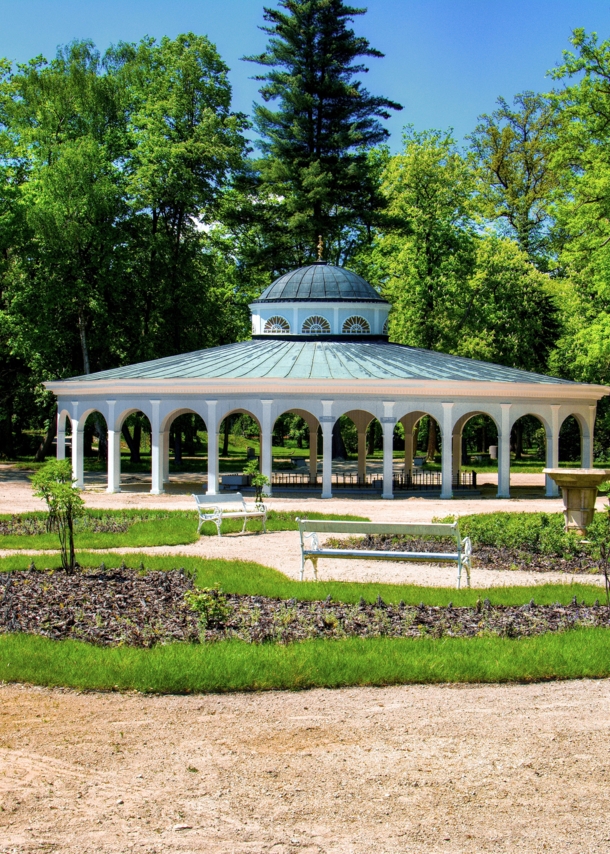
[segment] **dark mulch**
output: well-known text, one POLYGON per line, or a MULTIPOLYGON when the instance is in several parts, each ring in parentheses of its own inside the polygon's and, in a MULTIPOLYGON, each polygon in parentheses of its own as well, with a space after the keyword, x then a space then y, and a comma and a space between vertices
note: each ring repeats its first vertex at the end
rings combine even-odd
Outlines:
MULTIPOLYGON (((75 531, 79 532, 102 533, 125 533, 135 522, 145 520, 134 516, 130 517, 96 516, 85 515, 74 520, 75 531)), ((34 518, 14 515, 7 519, 0 519, 0 535, 16 535, 20 536, 45 534, 49 531, 46 518, 34 518)))
MULTIPOLYGON (((473 566, 486 569, 503 570, 524 570, 534 572, 563 572, 573 574, 599 574, 603 572, 599 560, 584 553, 568 557, 503 547, 476 545, 473 549, 473 566)), ((455 541, 448 539, 403 538, 388 536, 367 536, 357 538, 338 539, 333 538, 326 541, 328 545, 337 548, 348 547, 354 549, 392 551, 449 552, 454 549, 455 541)))
POLYGON ((0 573, 0 632, 28 632, 56 639, 78 639, 101 645, 123 644, 144 647, 172 641, 197 640, 199 633, 196 615, 188 609, 184 601, 186 591, 192 589, 192 581, 182 571, 141 573, 128 569, 118 569, 105 572, 84 571, 71 576, 62 571, 45 572, 36 570, 0 573))
POLYGON ((188 609, 184 601, 185 593, 194 588, 192 582, 183 571, 139 573, 128 568, 106 572, 86 571, 70 577, 60 571, 51 572, 29 571, 0 574, 0 632, 28 632, 56 639, 79 639, 99 645, 125 645, 143 647, 175 641, 214 641, 226 638, 238 638, 251 643, 271 642, 286 643, 313 638, 450 636, 467 637, 486 635, 522 637, 583 626, 610 626, 610 610, 604 605, 585 606, 574 601, 569 605, 538 606, 532 602, 520 607, 492 606, 487 599, 473 608, 389 605, 378 599, 376 603, 345 604, 327 600, 314 602, 239 595, 226 595, 229 616, 219 624, 200 629, 196 614, 188 609))

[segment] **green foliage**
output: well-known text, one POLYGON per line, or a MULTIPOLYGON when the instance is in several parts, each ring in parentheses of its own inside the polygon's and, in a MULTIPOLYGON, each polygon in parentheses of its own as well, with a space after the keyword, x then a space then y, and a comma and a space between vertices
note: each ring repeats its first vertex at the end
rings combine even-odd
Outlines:
MULTIPOLYGON (((380 594, 385 603, 397 604, 402 600, 408 605, 423 604, 442 607, 451 602, 460 607, 474 607, 478 598, 488 598, 493 605, 523 605, 532 599, 532 586, 513 586, 455 590, 455 587, 441 587, 405 584, 345 582, 335 581, 293 581, 280 571, 248 561, 197 558, 179 555, 179 567, 194 579, 197 587, 202 588, 219 586, 226 593, 287 599, 296 598, 305 601, 316 601, 329 597, 338 602, 357 603, 361 598, 372 604, 380 594)), ((94 568, 103 563, 111 567, 123 562, 127 567, 139 570, 142 563, 148 571, 177 569, 177 558, 172 556, 144 554, 132 552, 121 555, 110 553, 83 553, 78 554, 79 564, 94 568)), ((593 604, 600 595, 600 586, 570 582, 562 584, 540 584, 534 589, 537 604, 569 604, 574 596, 588 604, 593 604)), ((22 570, 27 568, 30 557, 14 555, 0 559, 0 571, 22 570)), ((46 555, 38 559, 38 569, 53 569, 61 566, 57 556, 46 555)))
POLYGON ((389 134, 380 121, 402 106, 385 98, 371 95, 357 78, 368 70, 362 62, 363 58, 383 56, 363 37, 357 36, 348 24, 366 11, 346 5, 342 0, 280 0, 279 8, 264 8, 265 25, 262 29, 271 37, 264 54, 245 58, 262 66, 264 71, 255 78, 263 82, 260 91, 264 103, 255 105, 255 124, 260 135, 263 158, 259 163, 262 199, 267 206, 276 205, 283 229, 287 228, 300 262, 314 259, 318 235, 324 235, 328 257, 338 260, 356 233, 365 236, 383 202, 366 151, 385 140, 389 134), (277 111, 267 105, 277 101, 277 111))
POLYGON ((265 496, 264 489, 269 483, 269 478, 261 473, 259 469, 257 460, 253 459, 245 464, 243 468, 244 474, 249 475, 251 484, 255 489, 255 501, 258 503, 262 501, 265 496))
POLYGON ((387 214, 392 226, 377 240, 372 256, 384 282, 384 293, 393 306, 390 318, 390 338, 395 341, 421 347, 451 351, 462 311, 468 303, 467 281, 474 267, 475 259, 474 227, 471 216, 471 199, 473 188, 473 176, 465 158, 460 154, 450 134, 437 131, 418 133, 410 128, 405 132, 403 153, 388 158, 382 176, 382 188, 387 201, 387 214))
POLYGON ((558 179, 550 163, 559 124, 556 107, 548 97, 528 91, 515 96, 512 109, 504 98, 498 98, 498 109, 491 114, 479 116, 479 123, 470 137, 472 158, 476 169, 478 201, 485 217, 500 224, 500 231, 517 241, 519 246, 532 260, 546 266, 545 255, 549 247, 550 205, 558 179))
POLYGON ((31 635, 5 635, 0 638, 0 664, 4 681, 73 688, 79 690, 115 690, 165 694, 302 689, 394 684, 532 682, 554 679, 607 678, 610 674, 610 631, 598 628, 546 634, 515 640, 502 637, 421 639, 353 638, 338 641, 316 640, 282 646, 275 644, 248 644, 238 641, 225 641, 213 644, 173 644, 156 646, 151 649, 98 647, 75 641, 54 641, 31 635))
POLYGON ((231 612, 227 597, 216 585, 215 587, 206 588, 189 591, 185 594, 185 601, 189 608, 198 614, 200 627, 204 631, 208 628, 223 626, 231 612))
POLYGON ((68 573, 74 573, 77 567, 74 544, 74 520, 84 512, 84 503, 73 478, 71 463, 67 460, 49 460, 33 477, 34 495, 45 500, 48 508, 49 529, 57 531, 59 537, 62 567, 68 573))

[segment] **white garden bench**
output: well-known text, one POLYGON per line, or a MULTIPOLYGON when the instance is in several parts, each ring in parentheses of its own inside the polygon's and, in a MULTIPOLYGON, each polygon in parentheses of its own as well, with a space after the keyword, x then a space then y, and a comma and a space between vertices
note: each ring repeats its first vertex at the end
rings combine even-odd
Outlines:
POLYGON ((461 539, 457 522, 452 524, 436 523, 380 523, 297 519, 299 525, 302 557, 300 579, 303 580, 306 560, 310 560, 314 570, 314 576, 317 581, 317 561, 321 558, 402 561, 457 562, 457 589, 461 586, 462 567, 466 570, 467 586, 470 587, 470 575, 472 547, 469 537, 461 539), (352 548, 328 548, 320 546, 318 534, 346 534, 351 536, 363 534, 446 537, 452 538, 455 542, 455 550, 449 553, 445 552, 392 551, 372 550, 364 550, 352 548), (311 541, 307 545, 305 539, 311 541))
POLYGON ((193 494, 199 515, 198 535, 200 533, 202 525, 207 522, 214 522, 217 528, 218 536, 221 536, 221 524, 224 519, 244 518, 242 533, 244 533, 248 518, 263 518, 263 532, 266 532, 267 507, 261 503, 247 504, 240 492, 228 494, 220 495, 193 494))

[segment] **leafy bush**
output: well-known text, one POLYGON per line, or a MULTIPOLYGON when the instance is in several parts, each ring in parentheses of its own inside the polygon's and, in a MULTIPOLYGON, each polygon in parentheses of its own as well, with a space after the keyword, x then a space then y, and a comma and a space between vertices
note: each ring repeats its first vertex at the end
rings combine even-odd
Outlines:
MULTIPOLYGON (((600 544, 607 538, 607 512, 597 512, 592 523, 587 532, 587 542, 583 542, 583 536, 574 532, 565 532, 564 527, 564 517, 562 513, 521 513, 502 512, 496 513, 471 515, 459 517, 460 535, 470 537, 474 546, 488 546, 521 550, 540 555, 552 555, 568 558, 578 555, 587 554, 598 557, 600 544)), ((442 521, 454 521, 454 517, 450 517, 442 521)))
POLYGON ((231 608, 228 604, 227 596, 217 587, 205 588, 194 591, 188 591, 185 595, 185 600, 190 609, 198 613, 199 617, 200 628, 204 631, 208 628, 218 628, 223 626, 231 612, 231 608))

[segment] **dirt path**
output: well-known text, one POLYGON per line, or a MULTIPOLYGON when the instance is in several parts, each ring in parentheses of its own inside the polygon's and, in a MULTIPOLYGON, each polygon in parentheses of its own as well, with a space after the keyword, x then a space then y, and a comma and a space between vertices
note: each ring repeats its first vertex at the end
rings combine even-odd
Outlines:
POLYGON ((607 852, 610 848, 608 755, 610 682, 601 681, 522 686, 429 686, 224 696, 156 697, 80 694, 16 686, 0 686, 0 852, 82 854, 194 852, 244 854, 301 852, 343 854, 426 852, 607 852))
MULTIPOLYGON (((532 511, 559 512, 562 508, 561 499, 531 498, 492 500, 481 497, 443 501, 437 498, 414 498, 389 501, 376 498, 334 498, 330 500, 303 496, 296 498, 270 498, 267 503, 271 509, 365 516, 374 521, 426 522, 451 514, 458 516, 472 513, 504 511, 515 512, 532 511)), ((184 546, 128 549, 122 548, 118 552, 134 551, 152 554, 175 555, 178 563, 181 555, 254 561, 277 569, 294 579, 299 578, 300 566, 299 536, 297 532, 275 532, 265 535, 202 537, 198 543, 184 546)), ((326 580, 348 580, 391 583, 410 583, 434 586, 453 586, 456 581, 456 567, 424 564, 350 560, 325 560, 319 562, 319 578, 326 580)), ((85 491, 84 495, 87 506, 99 508, 133 508, 192 509, 194 502, 189 494, 170 494, 154 496, 144 492, 124 492, 112 495, 103 492, 85 491)), ((473 568, 472 587, 480 587, 580 582, 602 584, 600 576, 498 571, 473 568)), ((21 512, 44 508, 40 500, 34 498, 25 474, 0 465, 0 513, 21 512)), ((540 475, 517 475, 517 479, 542 479, 540 475)), ((605 506, 607 499, 599 498, 598 508, 605 506)), ((312 577, 312 567, 308 564, 306 577, 312 577)), ((0 548, 0 557, 11 553, 0 548)))

